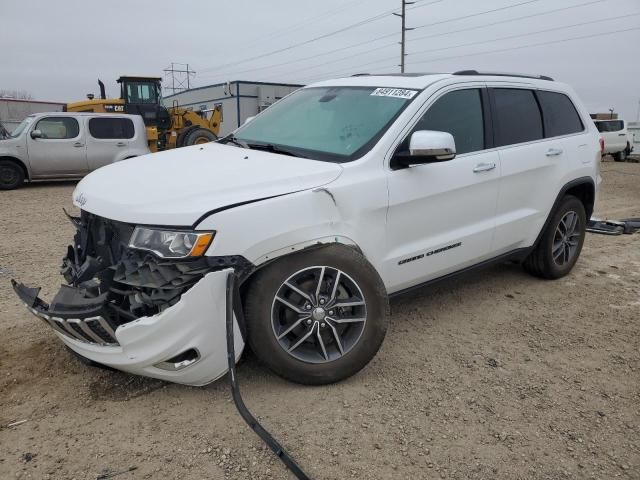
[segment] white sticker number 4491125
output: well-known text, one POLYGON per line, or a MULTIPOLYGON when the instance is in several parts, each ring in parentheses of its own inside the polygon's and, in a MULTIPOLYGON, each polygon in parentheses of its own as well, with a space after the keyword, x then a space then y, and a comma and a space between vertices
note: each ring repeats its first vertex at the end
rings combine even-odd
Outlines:
POLYGON ((369 95, 374 96, 379 96, 399 98, 410 99, 414 97, 418 92, 414 90, 395 88, 378 88, 369 95))

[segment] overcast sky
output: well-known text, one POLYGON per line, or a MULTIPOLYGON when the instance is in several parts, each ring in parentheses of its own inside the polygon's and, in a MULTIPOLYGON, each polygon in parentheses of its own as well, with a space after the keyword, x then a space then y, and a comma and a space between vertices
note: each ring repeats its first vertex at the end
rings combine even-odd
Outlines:
MULTIPOLYGON (((163 70, 172 62, 188 63, 196 72, 191 85, 200 86, 232 79, 301 83, 359 72, 398 72, 400 19, 390 13, 401 4, 400 0, 246 0, 218 1, 76 0, 72 1, 0 0, 0 88, 27 90, 38 100, 79 101, 89 92, 98 93, 97 78, 104 80, 109 95, 118 96, 115 80, 121 74, 164 75, 163 70), (317 37, 341 31, 312 42, 317 37)), ((640 0, 418 0, 407 12, 407 27, 420 27, 407 33, 407 71, 443 72, 468 69, 546 74, 573 85, 591 112, 613 109, 629 120, 637 119, 640 97, 640 0)))

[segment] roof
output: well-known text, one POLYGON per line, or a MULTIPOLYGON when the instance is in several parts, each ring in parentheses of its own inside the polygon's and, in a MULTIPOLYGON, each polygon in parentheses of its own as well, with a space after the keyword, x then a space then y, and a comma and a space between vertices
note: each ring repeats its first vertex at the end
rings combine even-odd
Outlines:
POLYGON ((160 81, 163 79, 160 77, 149 76, 139 75, 121 75, 117 80, 118 83, 121 83, 122 81, 131 79, 136 80, 151 80, 160 81))
POLYGON ((314 83, 313 86, 348 86, 387 87, 413 89, 423 89, 439 81, 446 79, 458 79, 464 81, 483 80, 498 80, 503 81, 510 80, 530 83, 554 81, 550 77, 537 75, 529 75, 513 73, 479 72, 475 70, 464 70, 459 72, 447 73, 395 73, 369 74, 363 73, 341 78, 331 79, 314 83))

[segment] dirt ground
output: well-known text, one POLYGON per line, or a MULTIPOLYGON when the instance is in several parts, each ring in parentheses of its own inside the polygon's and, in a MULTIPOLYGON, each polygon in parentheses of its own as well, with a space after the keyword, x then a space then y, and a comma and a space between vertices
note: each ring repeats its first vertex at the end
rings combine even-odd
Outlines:
MULTIPOLYGON (((532 278, 513 265, 500 266, 423 289, 393 301, 391 326, 383 347, 373 362, 358 375, 333 386, 307 387, 291 384, 270 373, 250 355, 239 365, 240 382, 247 405, 315 479, 583 479, 640 478, 640 234, 615 237, 589 234, 580 260, 571 275, 554 282, 532 278)), ((192 388, 87 367, 72 358, 50 329, 26 312, 11 290, 8 279, 15 277, 28 284, 43 286, 43 296, 50 299, 59 285, 58 266, 73 229, 65 219, 61 207, 69 207, 73 182, 32 185, 0 196, 0 479, 95 479, 100 473, 138 467, 116 479, 280 479, 293 478, 239 417, 232 402, 226 378, 204 388, 192 388)), ((603 187, 596 215, 614 218, 640 215, 640 164, 604 162, 603 187)))

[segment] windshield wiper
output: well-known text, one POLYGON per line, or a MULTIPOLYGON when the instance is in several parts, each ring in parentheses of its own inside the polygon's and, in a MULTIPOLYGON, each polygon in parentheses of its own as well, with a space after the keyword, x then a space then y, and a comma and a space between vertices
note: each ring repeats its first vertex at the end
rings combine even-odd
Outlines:
POLYGON ((303 155, 298 152, 291 149, 284 148, 273 144, 251 143, 246 143, 247 147, 252 149, 268 151, 268 152, 282 154, 302 158, 310 158, 303 155))
POLYGON ((236 138, 234 134, 232 133, 218 140, 217 143, 225 144, 229 143, 233 143, 233 144, 243 148, 250 148, 248 144, 247 143, 236 138))

